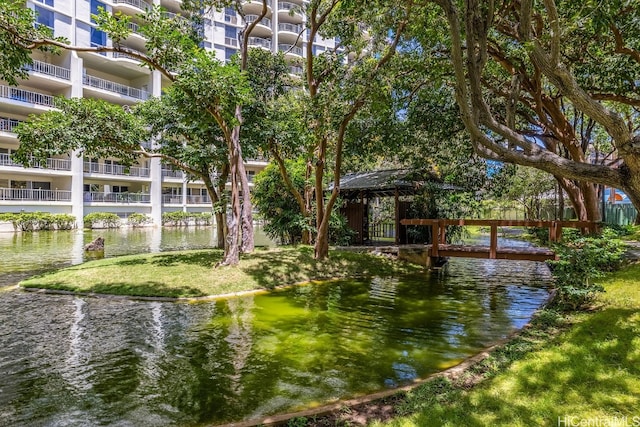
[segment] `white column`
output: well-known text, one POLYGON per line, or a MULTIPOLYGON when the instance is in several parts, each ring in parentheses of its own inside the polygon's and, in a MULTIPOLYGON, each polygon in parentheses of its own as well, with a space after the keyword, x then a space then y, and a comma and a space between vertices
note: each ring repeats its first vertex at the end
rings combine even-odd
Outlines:
MULTIPOLYGON (((159 158, 152 158, 150 161, 150 177, 151 181, 150 188, 151 213, 152 221, 155 226, 160 226, 162 222, 162 166, 159 158)), ((158 70, 152 72, 151 79, 152 77, 152 94, 155 98, 161 96, 161 74, 158 70)))
MULTIPOLYGON (((82 156, 78 156, 79 152, 75 151, 70 154, 71 158, 71 174, 72 172, 71 186, 72 215, 75 216, 78 228, 83 228, 84 205, 83 194, 83 160, 82 156)), ((83 59, 79 58, 76 52, 71 52, 70 69, 70 78, 72 84, 70 98, 79 98, 83 97, 83 59)))

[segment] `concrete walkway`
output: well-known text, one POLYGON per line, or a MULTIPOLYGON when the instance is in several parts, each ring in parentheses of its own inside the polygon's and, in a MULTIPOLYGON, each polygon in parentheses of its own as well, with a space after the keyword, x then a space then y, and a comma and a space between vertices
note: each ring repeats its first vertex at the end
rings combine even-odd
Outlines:
POLYGON ((625 257, 628 261, 633 262, 640 261, 640 242, 636 241, 626 241, 624 242, 627 246, 625 256, 625 257))

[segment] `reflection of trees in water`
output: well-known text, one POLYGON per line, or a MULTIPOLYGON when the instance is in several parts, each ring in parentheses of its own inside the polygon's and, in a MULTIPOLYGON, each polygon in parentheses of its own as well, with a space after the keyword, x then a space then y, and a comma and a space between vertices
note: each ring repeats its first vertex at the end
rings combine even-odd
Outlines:
POLYGON ((515 316, 528 316, 544 298, 527 285, 546 282, 546 267, 530 262, 526 266, 487 264, 482 260, 470 262, 453 262, 443 275, 420 275, 400 279, 342 280, 319 285, 301 286, 263 296, 194 304, 172 304, 106 300, 13 294, 5 294, 0 302, 0 321, 10 330, 24 331, 20 338, 0 336, 0 362, 7 380, 0 398, 3 413, 20 420, 20 412, 44 423, 79 415, 93 424, 126 420, 136 425, 191 424, 228 421, 289 409, 306 401, 325 401, 363 391, 393 386, 427 374, 474 353, 478 348, 509 332, 515 316), (28 361, 34 365, 22 369, 12 359, 28 361), (14 306, 28 306, 30 310, 16 311, 14 315, 7 315, 14 306), (8 297, 15 299, 8 307, 2 305, 8 297))

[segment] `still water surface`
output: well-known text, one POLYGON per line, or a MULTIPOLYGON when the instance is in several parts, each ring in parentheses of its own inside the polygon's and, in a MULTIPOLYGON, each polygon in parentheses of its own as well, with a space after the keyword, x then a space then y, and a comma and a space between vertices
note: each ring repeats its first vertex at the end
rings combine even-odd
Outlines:
MULTIPOLYGON (((185 303, 162 303, 34 294, 0 288, 0 425, 25 426, 76 426, 111 425, 122 426, 209 425, 311 406, 400 385, 453 365, 524 325, 548 296, 549 271, 540 263, 453 259, 444 274, 336 281, 292 288, 264 295, 211 302, 185 303)), ((82 262, 82 245, 95 235, 79 233, 0 236, 0 278, 6 286, 31 270, 82 262)), ((211 246, 214 241, 209 231, 165 232, 147 232, 107 235, 107 256, 136 252, 211 246)))

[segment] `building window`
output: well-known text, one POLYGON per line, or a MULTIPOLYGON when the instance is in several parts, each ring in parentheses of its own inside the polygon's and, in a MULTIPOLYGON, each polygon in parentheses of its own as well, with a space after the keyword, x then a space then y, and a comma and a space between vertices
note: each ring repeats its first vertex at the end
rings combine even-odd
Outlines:
POLYGON ((229 26, 225 26, 225 37, 228 38, 237 39, 237 28, 235 27, 229 26))
POLYGON ((51 7, 54 7, 54 0, 34 0, 40 3, 44 4, 51 7))
POLYGON ((33 9, 36 11, 37 17, 36 21, 39 26, 45 26, 49 28, 53 31, 54 29, 55 17, 54 12, 44 8, 37 6, 33 9))
POLYGON ((91 35, 91 45, 94 46, 105 46, 106 44, 106 33, 97 29, 92 27, 90 37, 91 35))
MULTIPOLYGON (((105 4, 99 1, 95 0, 91 0, 90 5, 90 11, 92 15, 98 15, 99 13, 99 9, 100 7, 106 10, 106 8, 105 4)), ((95 24, 95 21, 92 17, 91 22, 95 24)))
POLYGON ((230 61, 233 56, 237 53, 237 50, 235 49, 229 48, 225 48, 225 59, 226 61, 230 61))

